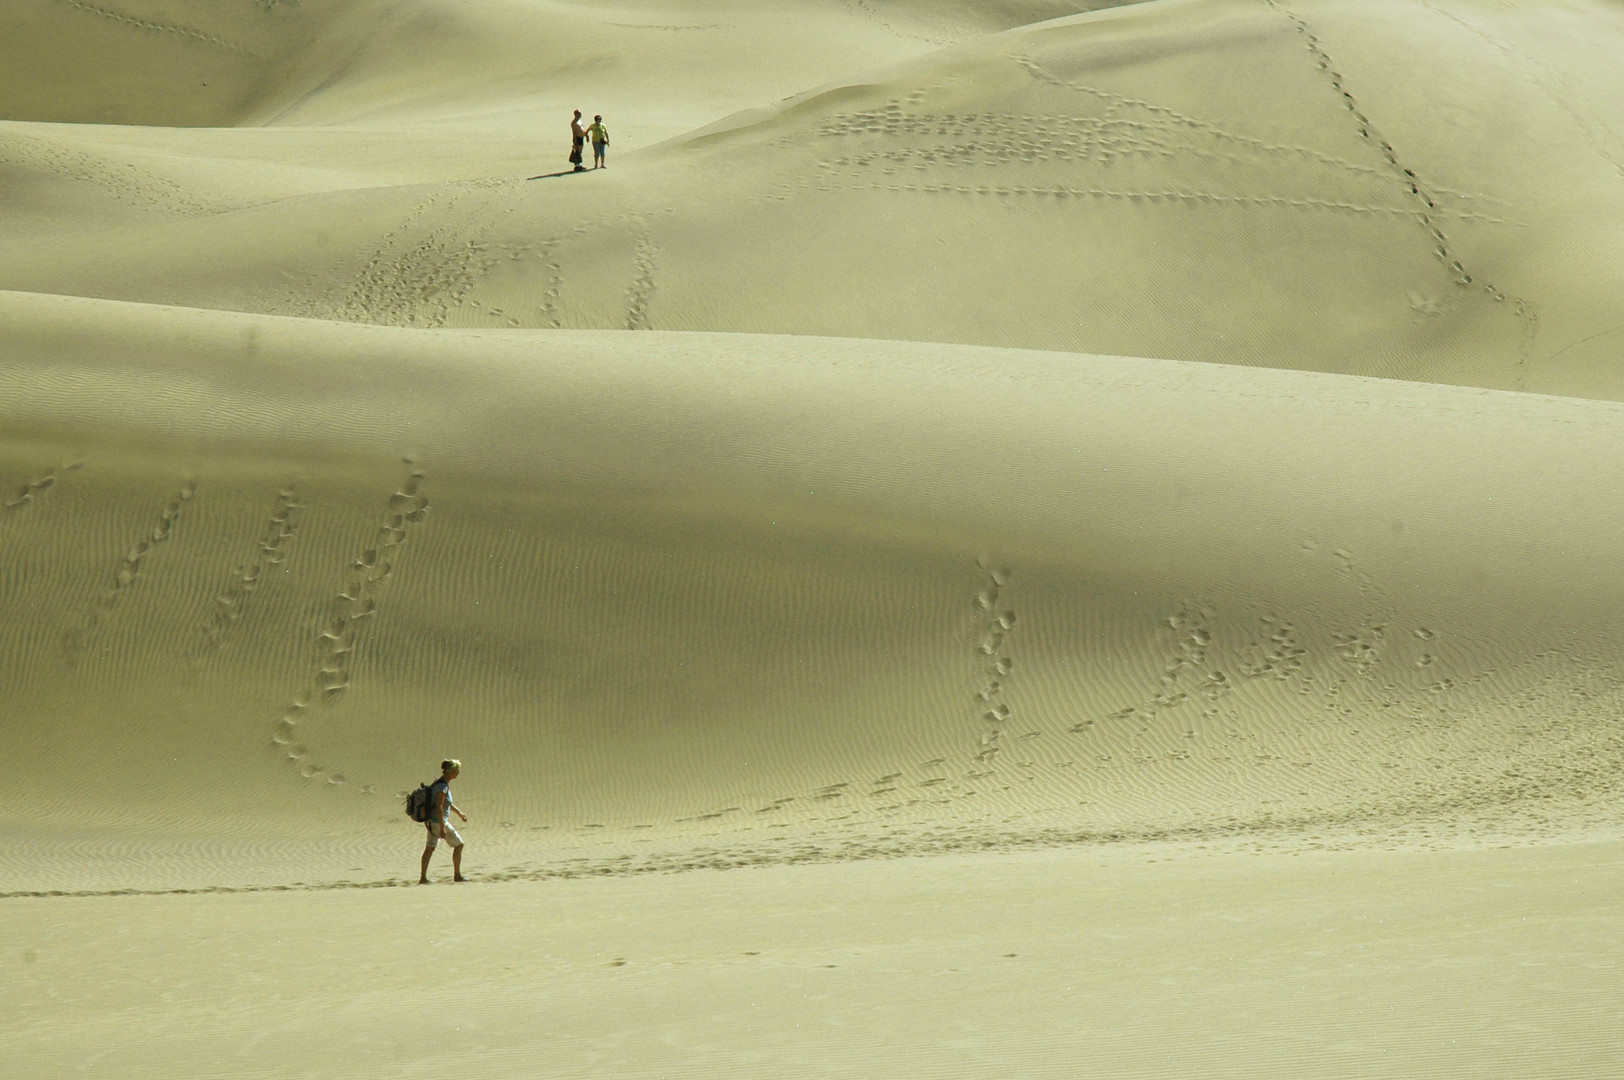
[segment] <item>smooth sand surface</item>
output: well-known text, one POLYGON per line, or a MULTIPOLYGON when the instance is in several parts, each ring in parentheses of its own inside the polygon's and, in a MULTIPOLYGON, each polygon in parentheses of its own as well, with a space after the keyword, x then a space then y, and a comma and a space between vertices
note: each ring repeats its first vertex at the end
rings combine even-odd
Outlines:
POLYGON ((1624 375, 1618 302, 1624 214, 1624 16, 1606 3, 883 0, 668 3, 25 0, 0 13, 0 715, 12 793, 0 808, 0 971, 19 998, 0 1034, 7 1075, 409 1076, 443 1071, 546 1076, 1616 1076, 1624 749, 1624 503, 1624 375), (460 757, 469 886, 411 890, 422 836, 399 802, 447 754, 460 757), (562 173, 572 107, 609 121, 609 170, 562 173))
POLYGON ((18 999, 7 1020, 7 1041, 26 1076, 440 1076, 450 1069, 491 1077, 941 1077, 1608 1076, 1616 1072, 1621 847, 1611 844, 1414 855, 1370 852, 1198 859, 1177 853, 1050 851, 565 882, 397 891, 336 901, 331 893, 9 901, 0 969, 18 999))

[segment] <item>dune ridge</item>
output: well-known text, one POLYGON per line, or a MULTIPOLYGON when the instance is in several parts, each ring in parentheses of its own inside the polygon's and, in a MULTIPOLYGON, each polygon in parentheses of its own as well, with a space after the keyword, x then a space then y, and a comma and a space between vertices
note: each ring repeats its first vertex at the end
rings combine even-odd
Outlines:
MULTIPOLYGON (((87 234, 60 208, 50 229, 22 230, 5 288, 412 326, 710 330, 940 341, 1301 368, 1616 399, 1614 293, 1623 141, 1608 119, 1618 103, 1604 44, 1624 31, 1610 7, 1578 4, 1552 13, 1476 4, 1297 5, 1161 1, 1044 21, 940 48, 882 33, 865 74, 703 127, 743 103, 699 102, 661 133, 630 128, 609 172, 584 185, 556 175, 571 96, 529 98, 520 133, 490 117, 358 120, 373 150, 360 161, 318 127, 283 164, 249 146, 293 147, 286 126, 203 133, 177 158, 170 137, 113 130, 10 125, 8 156, 82 208, 87 234), (1486 136, 1487 115, 1519 141, 1514 155, 1486 136), (1550 175, 1563 175, 1561 198, 1550 198, 1550 175)), ((616 124, 640 124, 636 97, 602 106, 616 124)), ((783 38, 766 37, 750 55, 779 56, 783 38)), ((400 97, 355 76, 375 101, 400 97)), ((482 15, 497 24, 515 12, 500 6, 482 15)), ((607 74, 596 85, 636 93, 607 74)))

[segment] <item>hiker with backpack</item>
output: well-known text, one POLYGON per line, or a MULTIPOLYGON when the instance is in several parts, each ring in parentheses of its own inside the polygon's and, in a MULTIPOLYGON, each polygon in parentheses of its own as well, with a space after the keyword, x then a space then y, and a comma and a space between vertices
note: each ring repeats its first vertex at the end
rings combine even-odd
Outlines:
POLYGON ((424 823, 427 830, 427 840, 421 861, 419 884, 428 884, 427 871, 431 858, 442 838, 451 844, 454 876, 454 881, 461 882, 467 880, 460 871, 464 842, 454 827, 448 823, 447 811, 455 812, 465 824, 469 818, 455 805, 449 786, 450 781, 456 779, 460 772, 460 761, 454 758, 443 761, 441 777, 430 785, 422 785, 408 798, 407 813, 415 819, 424 823))

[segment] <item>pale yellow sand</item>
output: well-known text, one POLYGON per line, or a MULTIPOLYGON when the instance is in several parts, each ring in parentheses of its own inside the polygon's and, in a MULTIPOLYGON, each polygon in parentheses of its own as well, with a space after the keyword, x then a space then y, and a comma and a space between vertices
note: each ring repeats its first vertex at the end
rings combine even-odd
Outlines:
POLYGON ((418 1075, 453 1043, 478 1075, 1614 1075, 1623 1063, 1608 1023, 1624 999, 1616 968, 1624 595, 1619 284, 1624 18, 1604 3, 885 3, 241 2, 28 0, 0 15, 0 716, 12 794, 0 807, 0 965, 24 1002, 0 1031, 0 1057, 24 1075, 418 1075), (399 802, 447 753, 461 756, 472 886, 408 891, 421 839, 399 802), (607 173, 560 177, 569 108, 605 112, 615 137, 607 173))
MULTIPOLYGON (((865 4, 781 4, 672 38, 620 26, 647 20, 584 14, 579 4, 421 4, 465 39, 437 29, 434 44, 410 47, 415 20, 397 11, 349 64, 277 111, 231 115, 272 126, 197 131, 84 125, 4 124, 0 153, 23 196, 0 287, 415 326, 671 328, 934 340, 1295 367, 1616 398, 1624 143, 1615 49, 1624 21, 1610 4, 1157 2, 968 38, 946 49, 859 15, 865 4), (563 169, 570 107, 604 112, 616 133, 608 172, 591 178, 552 175, 563 169), (702 41, 740 64, 724 89, 702 41), (586 63, 606 35, 625 58, 617 64, 586 63), (907 63, 874 69, 882 56, 909 56, 907 63), (548 64, 583 66, 548 79, 548 64)), ((302 26, 329 5, 276 8, 242 30, 302 26)), ((65 26, 96 22, 65 3, 45 4, 65 26)))
POLYGON ((1148 866, 1143 853, 1064 851, 559 882, 375 892, 10 901, 0 968, 16 997, 5 1032, 20 1076, 440 1076, 449 1070, 489 1077, 1077 1077, 1601 1077, 1616 1074, 1620 847, 1616 844, 1409 856, 1381 853, 1164 859, 1148 866))

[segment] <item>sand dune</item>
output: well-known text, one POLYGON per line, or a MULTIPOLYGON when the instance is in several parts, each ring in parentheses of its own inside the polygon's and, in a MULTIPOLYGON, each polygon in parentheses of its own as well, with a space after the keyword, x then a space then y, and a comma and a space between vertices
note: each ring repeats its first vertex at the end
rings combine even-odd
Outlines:
POLYGON ((480 807, 515 831, 672 829, 701 820, 769 862, 808 829, 908 849, 902 826, 932 824, 932 844, 1031 843, 1084 834, 1221 835, 1292 822, 1350 837, 1421 817, 1460 829, 1542 834, 1602 828, 1614 800, 1592 801, 1616 753, 1615 613, 1624 582, 1608 560, 1620 512, 1587 488, 1620 452, 1621 405, 1336 376, 1100 357, 786 337, 401 331, 11 294, 4 301, 9 543, 31 555, 6 588, 6 677, 21 724, 11 742, 38 760, 39 807, 64 826, 176 830, 183 819, 253 832, 269 799, 298 797, 300 833, 399 831, 394 790, 449 739, 483 762, 480 807), (302 775, 321 796, 280 795, 288 774, 302 775), (1566 766, 1579 749, 1598 758, 1580 777, 1566 766), (151 778, 175 771, 186 777, 183 796, 151 778))
POLYGON ((8 37, 0 46, 0 115, 12 120, 198 128, 372 122, 443 123, 452 139, 457 126, 512 138, 514 122, 557 128, 557 111, 576 94, 610 102, 626 119, 629 136, 659 129, 676 135, 726 112, 798 93, 812 85, 979 36, 1085 11, 1118 6, 1125 0, 1006 0, 873 4, 820 0, 766 6, 744 2, 580 3, 573 0, 490 0, 474 5, 447 0, 233 0, 225 4, 182 0, 98 4, 83 0, 19 0, 8 15, 8 37))
MULTIPOLYGON (((934 340, 1265 365, 1616 398, 1614 302, 1624 145, 1608 118, 1620 107, 1610 58, 1624 26, 1609 9, 1509 10, 1481 5, 1385 4, 1379 17, 1336 4, 1293 7, 1233 2, 1144 4, 973 39, 655 147, 633 126, 606 175, 528 180, 560 169, 570 91, 493 137, 477 117, 429 126, 444 147, 426 153, 423 129, 374 133, 361 160, 323 128, 298 141, 279 128, 207 135, 181 158, 170 135, 138 146, 123 132, 11 125, 8 153, 32 175, 78 170, 83 181, 44 187, 74 201, 22 236, 0 283, 14 289, 417 326, 715 330, 934 340), (275 150, 243 157, 256 140, 275 150)), ((635 125, 655 88, 592 84, 629 97, 602 108, 618 124, 635 125)), ((715 100, 682 110, 691 125, 719 115, 715 100)), ((809 59, 797 77, 834 68, 809 59)))
POLYGON ((0 977, 25 991, 0 1044, 10 1075, 417 1075, 442 1032, 397 985, 433 965, 466 1068, 480 1075, 865 1075, 1076 1076, 1082 1061, 1119 1075, 1616 1075, 1613 966, 1623 748, 1621 512, 1607 482, 1624 467, 1619 314, 1624 18, 1608 3, 956 0, 480 0, 20 0, 0 14, 0 722, 13 789, 0 804, 0 977), (404 892, 421 842, 399 801, 447 753, 462 757, 473 889, 404 892), (569 109, 604 113, 614 134, 607 172, 574 176, 563 163, 569 109))

